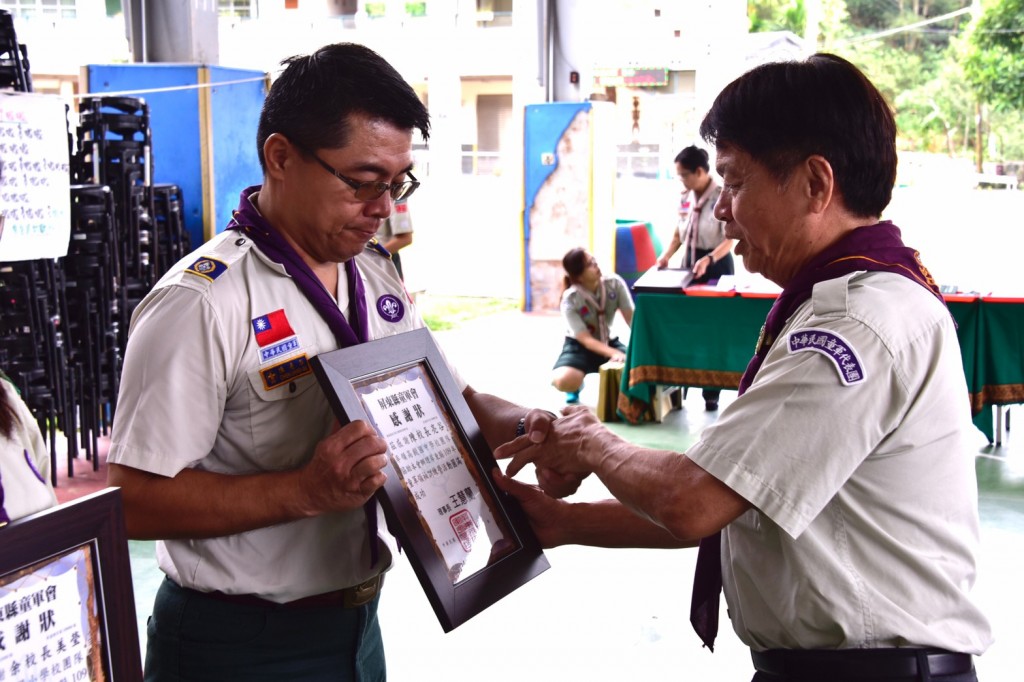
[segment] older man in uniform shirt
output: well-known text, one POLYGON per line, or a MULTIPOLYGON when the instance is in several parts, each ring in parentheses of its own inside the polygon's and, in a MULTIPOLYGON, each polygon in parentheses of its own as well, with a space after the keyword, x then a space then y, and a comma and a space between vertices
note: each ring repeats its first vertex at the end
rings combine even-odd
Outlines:
POLYGON ((575 543, 605 546, 700 546, 690 619, 705 644, 713 647, 722 586, 735 632, 752 651, 756 682, 795 680, 936 680, 962 682, 977 680, 972 659, 991 643, 990 625, 969 594, 975 578, 979 526, 969 407, 954 323, 930 275, 891 223, 877 221, 890 199, 896 171, 895 122, 880 93, 853 65, 835 56, 820 54, 801 62, 765 64, 726 86, 701 124, 702 135, 717 147, 717 169, 725 184, 715 210, 746 266, 784 287, 767 319, 736 400, 685 454, 639 448, 607 432, 588 411, 570 409, 557 421, 538 419, 530 433, 499 449, 498 457, 512 456, 509 477, 530 461, 559 473, 567 484, 595 472, 616 499, 594 504, 569 504, 502 475, 498 483, 521 499, 544 545, 575 543))

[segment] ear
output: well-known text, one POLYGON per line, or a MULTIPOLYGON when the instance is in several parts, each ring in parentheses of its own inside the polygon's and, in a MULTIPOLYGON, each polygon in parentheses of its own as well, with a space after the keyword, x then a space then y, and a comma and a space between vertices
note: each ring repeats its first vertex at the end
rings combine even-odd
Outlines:
POLYGON ((266 174, 271 177, 280 177, 284 172, 286 166, 295 155, 297 151, 287 138, 279 133, 273 133, 265 140, 263 149, 266 166, 266 174))
POLYGON ((812 155, 806 159, 804 163, 807 183, 806 188, 810 211, 814 213, 823 213, 832 202, 833 195, 835 188, 833 172, 830 164, 827 159, 819 155, 812 155))

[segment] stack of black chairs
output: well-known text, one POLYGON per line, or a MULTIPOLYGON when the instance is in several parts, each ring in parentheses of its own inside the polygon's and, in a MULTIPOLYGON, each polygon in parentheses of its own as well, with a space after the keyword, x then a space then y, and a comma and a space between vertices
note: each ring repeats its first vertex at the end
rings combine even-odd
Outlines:
POLYGON ((154 184, 152 191, 153 222, 156 238, 157 264, 161 273, 192 251, 190 237, 184 224, 183 199, 180 187, 173 184, 154 184))
POLYGON ((8 88, 23 92, 32 92, 32 87, 27 50, 24 44, 19 44, 16 35, 11 14, 6 10, 0 10, 0 88, 8 88))
MULTIPOLYGON (((52 482, 56 483, 56 436, 58 429, 67 434, 74 434, 71 378, 68 373, 63 321, 67 308, 63 284, 63 274, 59 262, 52 259, 0 263, 0 341, 2 369, 13 380, 26 404, 35 416, 50 449, 52 482)), ((32 92, 32 86, 26 47, 18 42, 11 13, 0 9, 0 88, 23 92, 32 92)))
POLYGON ((165 266, 160 262, 153 230, 153 206, 150 121, 148 105, 142 99, 126 97, 96 97, 84 99, 80 103, 77 151, 72 158, 72 182, 109 187, 114 200, 120 282, 120 346, 124 345, 131 313, 155 282, 165 266))
MULTIPOLYGON (((113 195, 109 187, 100 185, 71 185, 71 232, 67 256, 62 260, 69 311, 66 318, 67 328, 69 367, 77 388, 74 398, 78 406, 80 435, 88 459, 92 460, 94 470, 98 465, 98 437, 108 432, 118 391, 122 352, 119 341, 122 322, 121 313, 119 242, 117 232, 113 195)), ((69 451, 69 474, 73 474, 73 453, 69 451)))
POLYGON ((3 370, 13 380, 26 404, 35 416, 42 432, 50 447, 52 482, 56 483, 56 439, 58 429, 69 437, 69 461, 75 449, 73 443, 76 430, 74 396, 75 388, 72 374, 68 372, 64 327, 67 311, 62 269, 56 260, 41 259, 0 264, 0 347, 5 349, 3 370))
MULTIPOLYGON (((0 263, 0 369, 12 377, 50 446, 52 481, 56 485, 57 460, 56 439, 58 430, 67 435, 68 475, 74 476, 74 464, 82 446, 95 471, 99 465, 98 438, 109 432, 116 404, 123 353, 132 312, 164 272, 191 250, 180 187, 173 184, 153 184, 149 109, 142 98, 88 97, 80 103, 78 130, 68 130, 71 206, 69 247, 65 258, 0 263)), ((31 92, 26 47, 18 44, 10 14, 0 9, 0 87, 31 92)))

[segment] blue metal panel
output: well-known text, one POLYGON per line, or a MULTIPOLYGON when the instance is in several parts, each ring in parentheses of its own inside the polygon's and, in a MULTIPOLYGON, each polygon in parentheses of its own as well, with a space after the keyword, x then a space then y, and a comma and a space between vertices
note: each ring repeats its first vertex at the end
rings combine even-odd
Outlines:
POLYGON ((222 231, 237 206, 241 191, 247 187, 262 183, 262 174, 258 160, 256 139, 259 116, 266 93, 264 72, 209 66, 209 83, 231 83, 210 88, 210 99, 212 126, 213 166, 215 212, 214 223, 216 232, 222 231), (232 81, 252 81, 238 83, 232 81))
MULTIPOLYGON (((549 153, 554 157, 559 142, 571 122, 579 111, 590 111, 591 103, 547 103, 525 106, 524 156, 525 205, 527 217, 536 197, 537 193, 547 178, 557 167, 557 162, 548 165, 542 164, 542 156, 549 153)), ((525 236, 529 237, 528 225, 525 236)))
POLYGON ((563 135, 578 112, 591 110, 591 103, 558 102, 525 106, 524 121, 524 200, 525 204, 523 216, 524 260, 524 308, 528 311, 533 309, 530 264, 530 244, 532 229, 530 214, 538 192, 559 163, 556 157, 557 146, 563 135), (546 155, 551 155, 552 163, 543 163, 546 155))
POLYGON ((89 93, 99 94, 115 92, 144 99, 149 106, 152 143, 153 183, 178 185, 182 191, 184 220, 194 247, 204 242, 203 227, 202 161, 199 123, 198 66, 187 64, 125 64, 121 65, 87 65, 89 93), (148 90, 155 88, 176 88, 167 92, 133 94, 124 91, 148 90))

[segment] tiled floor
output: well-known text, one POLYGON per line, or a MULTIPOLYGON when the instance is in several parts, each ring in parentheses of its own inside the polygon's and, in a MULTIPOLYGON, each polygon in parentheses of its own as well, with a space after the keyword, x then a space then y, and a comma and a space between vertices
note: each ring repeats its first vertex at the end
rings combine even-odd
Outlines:
MULTIPOLYGON (((437 682, 468 676, 493 682, 520 680, 747 680, 752 674, 748 652, 725 625, 714 655, 702 648, 686 621, 695 551, 611 550, 564 546, 546 552, 552 568, 450 634, 443 633, 407 561, 401 558, 389 576, 381 607, 391 680, 437 682)), ((1014 447, 1012 431, 999 449, 987 445, 979 432, 976 445, 982 528, 982 547, 976 594, 994 624, 997 641, 976 664, 984 682, 1012 682, 1020 679, 1019 614, 1024 612, 1024 593, 1020 576, 1024 561, 1024 447, 1014 447)), ((561 320, 553 316, 501 313, 437 335, 448 356, 474 387, 524 404, 558 409, 562 397, 547 385, 551 364, 560 344, 561 320), (509 363, 499 368, 496 357, 509 363)), ((628 439, 646 446, 685 450, 714 415, 704 412, 699 390, 690 392, 683 409, 670 414, 663 424, 612 424, 608 427, 628 439)), ((163 577, 155 565, 152 542, 129 542, 141 642, 154 591, 163 577)), ((599 482, 588 480, 578 495, 587 500, 608 496, 599 482)), ((583 389, 582 404, 596 405, 598 388, 595 376, 583 389)), ((723 392, 723 408, 736 394, 723 392)), ((1011 419, 1020 420, 1020 407, 1013 407, 1011 419)))

